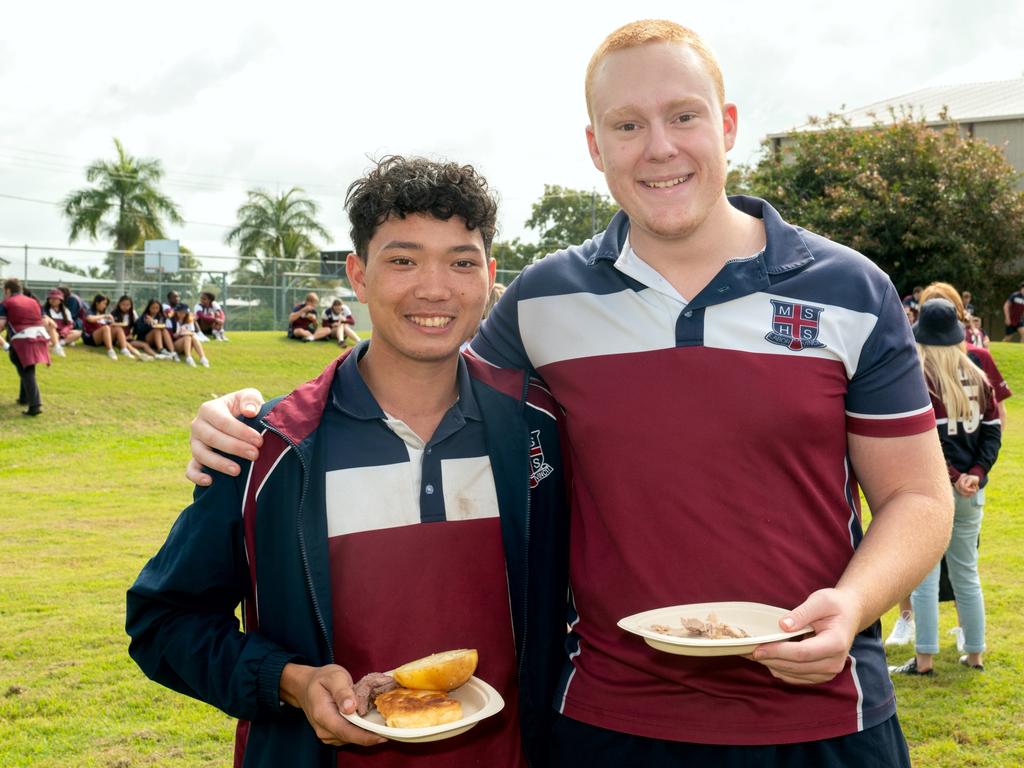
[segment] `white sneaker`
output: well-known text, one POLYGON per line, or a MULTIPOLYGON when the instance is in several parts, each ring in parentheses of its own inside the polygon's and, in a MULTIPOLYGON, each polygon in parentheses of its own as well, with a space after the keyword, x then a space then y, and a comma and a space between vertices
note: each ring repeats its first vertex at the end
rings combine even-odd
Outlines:
POLYGON ((306 342, 310 342, 314 341, 313 337, 311 336, 306 336, 308 337, 304 337, 303 341, 306 342))
POLYGON ((131 357, 132 355, 131 351, 127 347, 123 347, 120 351, 121 354, 128 357, 131 357))
POLYGON ((56 355, 62 357, 66 357, 66 354, 62 345, 59 344, 54 347, 53 351, 56 355))
POLYGON ((173 359, 173 355, 167 350, 160 350, 156 355, 157 360, 169 360, 173 359))
POLYGON ((226 335, 223 330, 219 332, 219 340, 223 342, 229 342, 230 340, 226 335))
POLYGON ((118 361, 118 357, 117 354, 112 348, 107 350, 107 354, 110 359, 114 361, 118 361))
POLYGON ((144 353, 139 355, 139 360, 143 362, 151 362, 155 360, 155 356, 144 353))
POLYGON ((208 337, 201 331, 197 330, 195 333, 195 338, 201 342, 205 342, 208 341, 208 337))
POLYGON ((181 361, 181 359, 178 353, 177 352, 173 352, 171 356, 171 360, 176 363, 181 361))
POLYGON ((209 368, 210 366, 209 360, 208 360, 205 356, 200 359, 199 364, 206 368, 209 368))
POLYGON ((900 615, 895 624, 892 631, 889 636, 885 641, 885 646, 903 645, 908 644, 913 642, 915 638, 915 623, 912 614, 905 612, 900 615))
POLYGON ((191 367, 196 367, 196 364, 194 360, 191 356, 189 356, 184 358, 185 364, 191 367))
POLYGON ((957 652, 964 653, 964 642, 965 642, 963 629, 960 627, 954 627, 948 633, 955 636, 957 652))

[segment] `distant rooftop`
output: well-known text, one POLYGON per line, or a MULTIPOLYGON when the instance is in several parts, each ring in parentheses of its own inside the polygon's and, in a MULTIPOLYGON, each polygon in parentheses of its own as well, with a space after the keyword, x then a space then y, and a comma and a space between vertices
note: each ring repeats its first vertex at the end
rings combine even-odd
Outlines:
MULTIPOLYGON (((891 109, 898 115, 909 111, 912 117, 924 120, 929 123, 943 123, 940 114, 945 107, 950 117, 960 123, 1013 119, 1024 119, 1024 77, 1012 80, 930 87, 840 113, 855 127, 868 127, 876 121, 888 122, 891 109)), ((793 131, 770 133, 770 138, 784 137, 793 131)), ((796 131, 812 129, 812 125, 802 125, 796 131)))

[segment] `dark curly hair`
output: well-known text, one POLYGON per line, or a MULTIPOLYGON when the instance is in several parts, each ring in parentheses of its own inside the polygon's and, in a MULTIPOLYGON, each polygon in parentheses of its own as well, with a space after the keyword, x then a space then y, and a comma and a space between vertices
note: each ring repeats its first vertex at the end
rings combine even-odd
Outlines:
POLYGON ((496 230, 497 202, 489 191, 486 180, 470 165, 461 165, 451 162, 437 162, 418 157, 409 158, 393 155, 382 158, 371 172, 354 182, 348 189, 345 205, 351 224, 350 234, 356 254, 365 259, 369 242, 378 228, 391 216, 405 217, 411 214, 427 214, 443 221, 457 215, 464 220, 468 229, 479 229, 488 255, 496 230))

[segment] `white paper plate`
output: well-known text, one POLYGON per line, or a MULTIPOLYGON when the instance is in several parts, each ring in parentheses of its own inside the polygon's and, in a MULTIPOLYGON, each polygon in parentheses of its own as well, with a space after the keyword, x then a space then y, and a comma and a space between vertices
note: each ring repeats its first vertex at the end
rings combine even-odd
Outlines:
POLYGON ((744 602, 718 602, 672 606, 656 609, 625 617, 617 622, 619 627, 643 638, 646 643, 657 650, 679 655, 704 656, 746 655, 759 645, 791 638, 814 631, 809 626, 793 632, 780 632, 778 622, 789 610, 760 603, 744 602), (719 621, 744 630, 751 637, 715 639, 678 637, 663 634, 651 629, 651 625, 658 624, 679 627, 683 617, 705 620, 709 613, 715 613, 719 621))
POLYGON ((501 711, 504 706, 504 701, 498 691, 484 681, 474 676, 462 686, 452 691, 448 695, 462 704, 463 717, 453 722, 421 728, 396 728, 385 726, 383 717, 373 707, 365 716, 341 714, 350 722, 362 728, 392 740, 413 743, 434 741, 451 738, 467 731, 478 722, 501 711))

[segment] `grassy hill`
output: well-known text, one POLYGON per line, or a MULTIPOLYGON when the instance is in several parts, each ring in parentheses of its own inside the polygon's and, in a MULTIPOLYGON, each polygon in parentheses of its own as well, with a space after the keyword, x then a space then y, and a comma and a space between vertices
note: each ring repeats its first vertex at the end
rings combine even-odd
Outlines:
MULTIPOLYGON (((97 351, 78 347, 39 374, 46 412, 37 419, 24 418, 15 402, 17 379, 12 365, 0 360, 0 744, 0 766, 124 768, 155 765, 171 768, 229 764, 234 721, 216 710, 148 682, 126 655, 123 594, 190 498, 191 486, 183 479, 189 423, 200 401, 245 386, 258 386, 267 397, 286 392, 319 371, 338 351, 334 345, 291 343, 275 332, 232 333, 232 343, 208 345, 212 369, 192 369, 166 362, 110 361, 97 351)), ((942 605, 943 648, 934 680, 897 680, 901 717, 916 765, 939 767, 1024 765, 1024 694, 1018 688, 1024 666, 1024 621, 1021 617, 1024 526, 1020 488, 1024 487, 1024 346, 996 344, 992 351, 1018 396, 1010 400, 1010 422, 1001 459, 993 474, 983 534, 982 573, 988 607, 990 650, 983 675, 958 667, 952 639, 943 632, 955 623, 951 605, 942 605)), ((906 647, 892 656, 900 662, 911 653, 906 647)))

